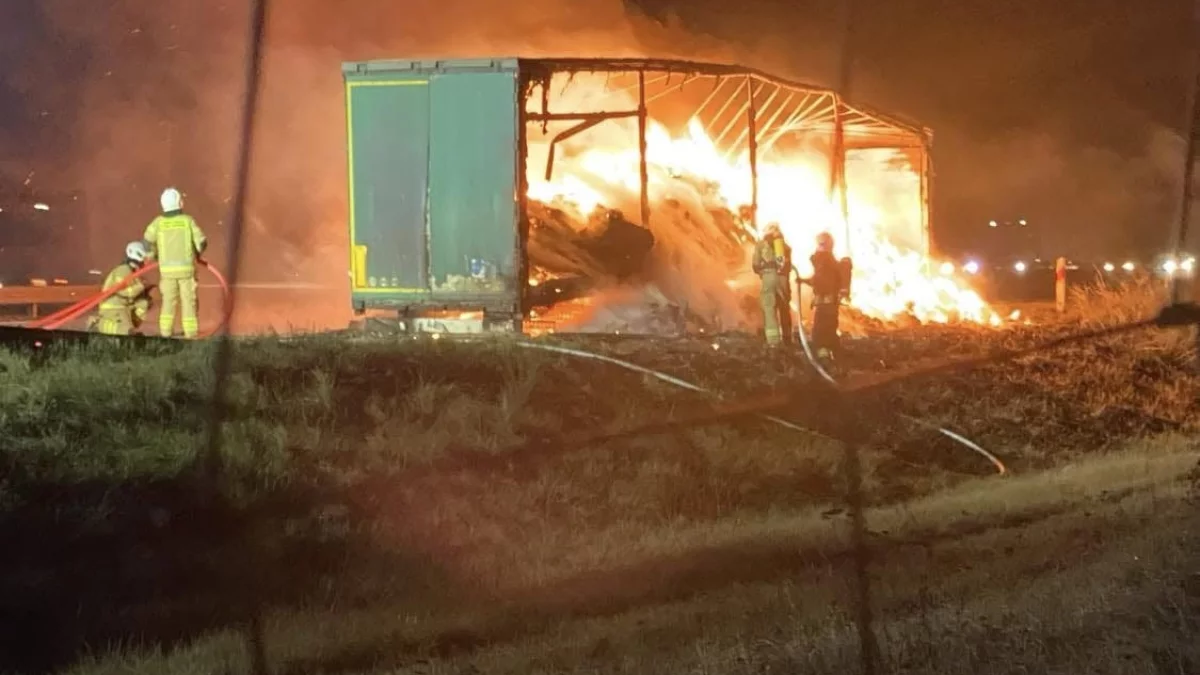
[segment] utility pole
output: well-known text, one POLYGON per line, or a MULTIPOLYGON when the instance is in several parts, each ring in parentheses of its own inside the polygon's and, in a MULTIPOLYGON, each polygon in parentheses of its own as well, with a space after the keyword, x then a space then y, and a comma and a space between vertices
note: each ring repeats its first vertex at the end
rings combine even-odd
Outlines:
MULTIPOLYGON (((1187 97, 1187 114, 1184 127, 1186 139, 1178 222, 1175 229, 1174 256, 1177 261, 1189 243, 1189 234, 1194 196, 1197 133, 1200 128, 1200 0, 1194 0, 1190 48, 1192 53, 1191 66, 1191 80, 1187 97)), ((1185 298, 1180 278, 1176 275, 1172 280, 1170 303, 1178 305, 1185 302, 1200 303, 1200 277, 1193 278, 1190 297, 1185 298)), ((1200 326, 1196 326, 1194 338, 1194 361, 1200 367, 1200 326)))
POLYGON ((845 255, 852 255, 851 231, 849 218, 848 185, 846 174, 846 154, 844 128, 841 111, 842 105, 851 99, 851 74, 853 62, 853 33, 856 5, 854 0, 842 0, 839 4, 839 29, 840 40, 838 60, 838 68, 835 81, 835 100, 834 163, 835 181, 838 187, 840 212, 843 220, 845 255))
MULTIPOLYGON (((861 455, 861 434, 856 432, 847 397, 839 392, 834 402, 837 420, 851 433, 844 437, 844 469, 847 486, 847 504, 851 518, 851 538, 853 550, 853 586, 855 590, 855 624, 859 639, 861 675, 876 675, 879 671, 880 650, 874 634, 870 569, 871 553, 867 541, 861 455)), ((835 96, 836 115, 835 144, 840 145, 835 151, 841 155, 835 161, 840 177, 842 215, 845 222, 847 256, 851 251, 843 129, 841 128, 840 107, 848 97, 851 87, 853 31, 856 9, 854 0, 840 0, 841 38, 835 96)))
MULTIPOLYGON (((1191 79, 1187 96, 1187 104, 1184 130, 1186 134, 1182 186, 1179 209, 1179 220, 1175 227, 1174 256, 1178 260, 1189 244, 1189 233, 1193 202, 1195 197, 1194 191, 1197 136, 1197 132, 1200 127, 1200 0, 1196 0, 1193 11, 1193 25, 1191 45, 1192 57, 1191 79)), ((1172 303, 1184 302, 1183 289, 1178 277, 1174 278, 1172 285, 1172 303)), ((1199 300, 1194 293, 1190 300, 1194 302, 1199 300)))

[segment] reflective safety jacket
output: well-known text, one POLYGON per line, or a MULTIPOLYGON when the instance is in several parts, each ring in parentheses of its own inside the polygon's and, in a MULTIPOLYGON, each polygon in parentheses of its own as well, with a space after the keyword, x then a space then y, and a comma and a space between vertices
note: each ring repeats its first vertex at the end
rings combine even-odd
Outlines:
MULTIPOLYGON (((102 314, 131 312, 139 321, 149 309, 149 300, 145 297, 146 287, 140 278, 135 278, 126 286, 104 300, 99 306, 99 310, 102 314)), ((126 262, 114 268, 106 277, 101 290, 106 291, 121 283, 127 277, 135 272, 132 266, 126 262)))
POLYGON ((752 261, 752 270, 761 276, 765 271, 773 271, 783 274, 790 273, 791 250, 782 237, 778 236, 768 236, 759 241, 756 245, 752 261))
POLYGON ((152 247, 152 257, 158 261, 160 276, 164 278, 190 278, 195 276, 195 258, 206 249, 207 241, 206 236, 192 217, 180 211, 172 211, 156 217, 146 228, 142 238, 152 247))

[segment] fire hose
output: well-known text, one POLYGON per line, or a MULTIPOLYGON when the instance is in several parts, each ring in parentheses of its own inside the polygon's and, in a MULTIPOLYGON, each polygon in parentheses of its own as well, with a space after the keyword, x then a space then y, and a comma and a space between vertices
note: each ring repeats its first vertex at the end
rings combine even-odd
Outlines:
MULTIPOLYGON (((1006 475, 1007 469, 998 457, 962 435, 950 430, 905 414, 897 414, 900 418, 917 426, 936 431, 941 435, 950 439, 985 458, 995 466, 999 475, 1006 475)), ((836 380, 821 364, 812 351, 803 323, 804 318, 803 305, 797 293, 797 307, 798 321, 797 330, 802 348, 807 360, 820 377, 836 389, 840 388, 840 384, 836 380)), ((800 287, 798 273, 793 269, 793 273, 797 278, 797 291, 800 287)), ((791 312, 790 305, 787 310, 791 312)))
MULTIPOLYGON (((36 329, 55 330, 72 321, 82 317, 105 300, 122 290, 135 280, 158 268, 158 264, 153 261, 144 265, 111 287, 40 319, 29 323, 26 327, 36 329)), ((228 322, 232 312, 231 293, 227 281, 224 276, 215 266, 203 259, 198 259, 198 263, 214 276, 222 290, 223 298, 221 319, 214 328, 200 336, 209 337, 224 328, 228 322)))
MULTIPOLYGON (((534 349, 602 361, 629 370, 653 377, 659 380, 680 388, 712 396, 713 392, 688 381, 669 375, 665 373, 612 357, 588 351, 533 342, 516 342, 517 347, 534 349)), ((823 437, 824 435, 774 416, 764 414, 759 417, 791 430, 823 437)))

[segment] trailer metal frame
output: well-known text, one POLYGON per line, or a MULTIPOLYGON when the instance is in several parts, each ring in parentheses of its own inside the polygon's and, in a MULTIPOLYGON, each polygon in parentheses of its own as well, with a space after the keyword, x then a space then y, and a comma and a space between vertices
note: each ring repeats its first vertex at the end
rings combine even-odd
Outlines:
MULTIPOLYGON (((845 167, 847 151, 882 148, 916 151, 914 167, 920 177, 921 223, 926 254, 931 246, 932 130, 912 120, 848 101, 833 89, 775 76, 756 69, 726 64, 664 59, 600 58, 518 59, 525 93, 535 85, 541 85, 540 111, 529 113, 522 106, 522 122, 576 121, 580 122, 552 138, 545 179, 551 179, 556 144, 610 119, 637 117, 639 124, 640 215, 644 226, 651 218, 646 159, 647 103, 699 79, 712 81, 713 89, 694 114, 701 118, 706 132, 731 160, 743 152, 748 154, 751 176, 750 223, 757 228, 759 155, 790 133, 828 135, 831 139, 829 196, 839 202, 847 245, 851 244, 845 167), (637 78, 636 82, 615 91, 637 90, 637 109, 627 111, 550 111, 550 82, 555 74, 600 73, 637 78), (647 86, 661 85, 662 90, 648 97, 647 86), (677 75, 681 81, 673 87, 670 80, 677 75), (731 137, 742 120, 742 131, 731 137)), ((520 193, 522 218, 526 212, 526 184, 520 193)))
MULTIPOLYGON (((390 299, 387 306, 399 306, 402 315, 421 309, 471 308, 520 319, 529 315, 529 264, 526 254, 531 225, 528 209, 528 125, 541 123, 544 134, 552 122, 576 122, 551 137, 545 174, 548 181, 554 172, 555 147, 561 142, 611 119, 637 119, 641 222, 647 227, 652 217, 647 164, 648 104, 698 81, 712 82, 712 89, 695 112, 710 137, 729 158, 748 154, 751 177, 750 225, 757 226, 759 158, 788 134, 811 134, 830 139, 829 194, 831 201, 840 200, 841 214, 848 231, 846 152, 859 149, 888 148, 912 153, 913 167, 920 177, 921 223, 926 253, 930 246, 931 149, 933 136, 931 130, 911 120, 848 101, 833 89, 770 75, 759 70, 734 65, 676 60, 624 58, 486 58, 482 59, 369 61, 343 64, 348 102, 354 78, 378 77, 397 72, 427 79, 463 73, 515 73, 516 81, 515 180, 515 243, 511 287, 516 293, 507 300, 494 296, 401 288, 408 299, 390 299), (570 76, 603 73, 616 88, 610 91, 636 92, 636 107, 606 110, 558 110, 553 105, 550 83, 556 75, 570 76), (540 101, 529 110, 530 98, 540 88, 540 101)), ((356 246, 352 240, 351 269, 355 270, 354 253, 356 246)), ((372 299, 386 296, 382 289, 372 299)))

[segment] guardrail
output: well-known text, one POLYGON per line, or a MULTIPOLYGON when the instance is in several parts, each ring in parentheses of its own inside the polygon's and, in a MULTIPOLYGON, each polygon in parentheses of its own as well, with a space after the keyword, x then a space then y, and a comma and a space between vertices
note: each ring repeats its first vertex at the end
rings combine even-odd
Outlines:
POLYGON ((31 318, 38 318, 41 305, 68 305, 96 294, 100 292, 100 286, 66 285, 47 285, 45 286, 8 286, 0 287, 0 306, 5 307, 22 305, 30 308, 31 318))

